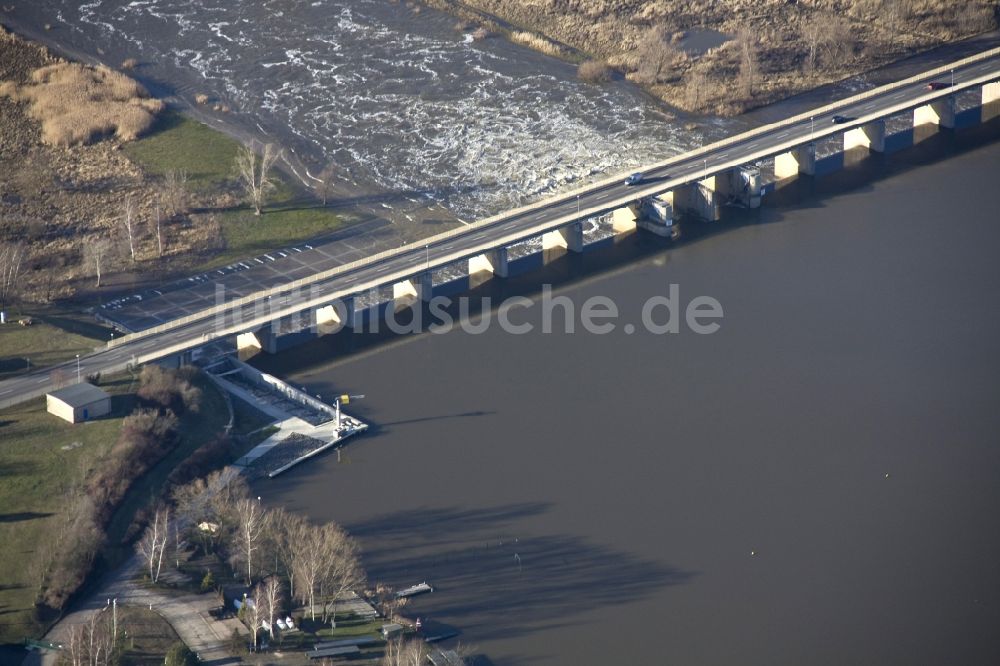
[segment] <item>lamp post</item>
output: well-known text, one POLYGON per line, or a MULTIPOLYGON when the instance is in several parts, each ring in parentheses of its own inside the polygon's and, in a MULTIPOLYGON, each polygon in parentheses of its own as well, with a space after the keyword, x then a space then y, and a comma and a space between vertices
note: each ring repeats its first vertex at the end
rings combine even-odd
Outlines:
POLYGON ((705 158, 704 161, 704 179, 707 179, 708 175, 707 170, 707 158, 705 158))
POLYGON ((577 203, 577 214, 579 217, 580 211, 580 194, 576 195, 577 203))
POLYGON ((951 78, 951 87, 953 88, 955 84, 954 81, 954 69, 952 69, 950 70, 951 78))
POLYGON ((810 115, 810 137, 811 143, 814 139, 814 117, 810 115))
POLYGON ((80 354, 76 354, 77 369, 78 383, 82 382, 81 381, 81 379, 80 354))
POLYGON ((429 269, 429 244, 428 244, 426 245, 425 246, 425 269, 429 269))

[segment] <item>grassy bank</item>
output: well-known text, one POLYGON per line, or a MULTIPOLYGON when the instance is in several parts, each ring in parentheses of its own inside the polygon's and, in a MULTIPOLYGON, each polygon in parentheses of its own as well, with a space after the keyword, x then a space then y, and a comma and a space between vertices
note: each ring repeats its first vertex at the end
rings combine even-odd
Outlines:
POLYGON ((223 203, 215 208, 195 212, 192 217, 194 224, 218 223, 222 237, 221 248, 216 252, 204 255, 192 267, 192 271, 222 265, 328 233, 342 226, 345 218, 323 206, 297 184, 283 177, 269 197, 262 216, 255 216, 249 207, 239 203, 234 162, 240 143, 224 134, 175 111, 167 111, 150 135, 125 145, 124 152, 148 173, 161 177, 171 170, 187 172, 192 191, 201 195, 214 195, 223 203))
POLYGON ((216 386, 201 374, 192 382, 202 390, 201 407, 197 413, 186 412, 181 418, 179 432, 181 437, 178 445, 151 469, 133 483, 124 499, 114 513, 106 529, 108 546, 105 550, 105 558, 110 566, 118 565, 131 551, 131 545, 122 545, 123 540, 129 537, 128 530, 136 514, 149 506, 160 497, 170 474, 179 464, 196 450, 218 436, 223 430, 228 420, 228 411, 224 397, 216 386))
POLYGON ((53 306, 31 306, 14 310, 14 318, 31 317, 32 326, 20 326, 15 322, 0 326, 0 381, 27 372, 29 368, 35 369, 60 363, 91 352, 99 345, 110 338, 111 329, 100 325, 89 315, 72 311, 63 311, 53 306))
POLYGON ((43 397, 0 412, 0 479, 0 568, 4 573, 0 593, 0 643, 20 641, 24 636, 38 636, 45 625, 31 614, 39 583, 39 565, 47 550, 57 548, 65 522, 66 498, 73 487, 82 484, 84 472, 107 453, 117 439, 123 418, 132 410, 133 400, 129 393, 130 381, 123 380, 103 386, 113 394, 111 417, 76 425, 69 424, 47 413, 43 397))
MULTIPOLYGON (((118 439, 124 418, 133 410, 135 385, 130 377, 124 376, 101 384, 113 395, 111 417, 76 425, 66 423, 47 413, 42 398, 0 412, 0 508, 0 567, 4 572, 0 595, 0 644, 40 635, 51 618, 36 617, 33 612, 43 566, 47 564, 46 553, 58 551, 67 528, 71 499, 86 480, 87 471, 105 459, 118 439)), ((130 546, 121 544, 136 513, 162 494, 169 473, 195 450, 219 434, 228 419, 224 398, 210 381, 199 378, 195 383, 203 391, 201 409, 196 413, 187 412, 182 416, 179 427, 180 439, 175 448, 131 485, 106 527, 107 545, 103 554, 105 563, 113 564, 130 552, 130 546)))

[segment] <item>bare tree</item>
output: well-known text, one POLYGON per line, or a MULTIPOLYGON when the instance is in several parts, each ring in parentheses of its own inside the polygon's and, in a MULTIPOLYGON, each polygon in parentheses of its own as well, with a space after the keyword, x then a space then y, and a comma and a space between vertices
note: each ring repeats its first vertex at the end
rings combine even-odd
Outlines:
POLYGON ((410 598, 398 596, 394 588, 388 584, 380 583, 376 583, 375 588, 379 609, 383 616, 391 620, 402 608, 408 604, 410 598))
POLYGON ((276 616, 280 616, 282 605, 282 588, 280 579, 273 575, 264 580, 262 584, 258 586, 257 601, 263 604, 263 614, 267 621, 268 631, 273 639, 276 616))
POLYGON ((69 640, 64 643, 63 663, 68 663, 72 666, 110 666, 115 660, 115 639, 112 628, 111 611, 106 608, 92 614, 85 623, 71 625, 69 631, 69 640))
POLYGON ((218 530, 205 531, 197 528, 197 533, 203 540, 207 550, 212 550, 218 537, 223 530, 223 523, 234 522, 231 517, 235 512, 233 508, 238 499, 247 496, 248 492, 245 481, 229 468, 209 474, 205 479, 197 479, 174 490, 172 498, 176 507, 176 522, 197 526, 202 523, 211 522, 219 526, 218 530))
POLYGON ((825 36, 826 31, 824 19, 818 15, 814 15, 807 20, 803 22, 801 29, 802 39, 806 43, 808 50, 806 65, 807 70, 811 71, 816 68, 819 46, 825 36))
POLYGON ((159 204, 154 207, 154 217, 151 223, 153 234, 155 236, 157 244, 157 257, 163 257, 163 242, 162 229, 161 208, 159 204))
POLYGON ((151 582, 157 582, 161 571, 164 554, 169 539, 170 517, 169 508, 155 510, 153 520, 148 526, 142 537, 136 545, 136 550, 142 557, 148 568, 151 582))
POLYGON ((386 644, 383 658, 381 662, 381 666, 421 666, 426 663, 427 657, 426 647, 424 643, 416 640, 405 642, 400 638, 386 644))
POLYGON ((648 29, 639 40, 637 47, 638 61, 638 76, 641 81, 652 84, 658 83, 666 70, 676 63, 680 56, 679 52, 670 44, 668 30, 662 26, 655 26, 648 29))
POLYGON ((296 581, 296 597, 301 603, 309 605, 311 619, 315 620, 315 596, 323 573, 324 556, 322 552, 323 544, 318 531, 314 526, 302 532, 297 540, 291 543, 292 568, 296 581))
POLYGON ((330 161, 318 175, 319 181, 316 188, 317 195, 321 198, 323 206, 327 205, 329 197, 333 193, 334 183, 334 178, 336 171, 336 167, 334 163, 330 161))
POLYGON ((708 103, 710 86, 710 80, 704 66, 696 65, 688 72, 685 91, 688 102, 694 110, 700 109, 704 105, 708 103))
POLYGON ((820 48, 824 51, 824 55, 831 61, 835 61, 848 55, 855 48, 855 39, 850 24, 839 16, 832 16, 825 21, 820 48))
POLYGON ((279 507, 270 512, 268 535, 268 545, 274 554, 276 562, 274 573, 278 573, 279 565, 289 582, 289 596, 295 598, 296 583, 294 561, 296 545, 305 538, 305 534, 313 528, 306 519, 299 515, 287 512, 284 508, 279 507))
POLYGON ((741 28, 736 35, 740 50, 740 62, 739 79, 741 92, 745 98, 752 97, 757 74, 758 60, 757 52, 758 48, 756 37, 748 28, 741 28))
POLYGON ((129 248, 131 260, 135 263, 136 257, 135 240, 137 229, 137 213, 135 204, 132 198, 128 197, 123 204, 120 222, 122 229, 125 233, 129 248))
POLYGON ((253 589, 253 599, 247 599, 247 603, 242 607, 244 620, 251 632, 252 636, 254 649, 256 650, 258 643, 258 632, 261 628, 262 622, 265 617, 265 612, 263 604, 261 602, 263 595, 262 585, 259 585, 253 589))
POLYGON ((14 301, 20 290, 22 270, 26 253, 25 244, 18 242, 0 243, 0 310, 4 310, 8 304, 14 301))
POLYGON ((85 243, 83 248, 84 262, 89 265, 96 277, 96 286, 100 288, 101 282, 102 274, 110 259, 111 247, 110 242, 106 239, 101 238, 85 243))
POLYGON ((250 498, 243 498, 236 503, 237 529, 237 541, 239 549, 239 559, 246 563, 247 581, 248 586, 252 584, 253 558, 260 546, 261 537, 267 524, 267 514, 261 507, 258 500, 250 498))
POLYGON ((249 145, 240 147, 235 160, 238 179, 250 203, 254 207, 255 215, 260 215, 266 196, 275 188, 275 179, 273 175, 273 169, 274 165, 281 155, 281 151, 271 143, 264 144, 259 158, 255 149, 257 142, 253 142, 249 145))
POLYGON ((335 616, 337 601, 346 591, 361 586, 366 578, 360 564, 357 544, 344 530, 334 523, 328 523, 321 528, 322 537, 326 545, 324 551, 328 559, 320 582, 324 600, 323 615, 324 621, 335 616))
POLYGON ((188 186, 189 175, 185 170, 170 170, 164 175, 164 179, 159 189, 159 200, 167 219, 171 219, 188 211, 190 198, 188 186))

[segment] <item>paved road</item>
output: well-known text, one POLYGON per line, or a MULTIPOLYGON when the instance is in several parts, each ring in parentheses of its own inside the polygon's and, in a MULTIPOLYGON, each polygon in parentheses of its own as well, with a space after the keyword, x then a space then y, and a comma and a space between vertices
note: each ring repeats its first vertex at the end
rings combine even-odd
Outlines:
MULTIPOLYGON (((61 619, 45 636, 45 640, 60 643, 67 643, 71 626, 88 623, 93 614, 106 611, 108 599, 117 599, 119 606, 137 606, 152 609, 164 618, 177 633, 180 639, 206 663, 220 666, 224 664, 236 664, 241 661, 229 652, 228 648, 231 631, 230 625, 212 619, 208 613, 216 603, 214 594, 197 595, 188 593, 172 595, 141 587, 133 582, 142 565, 140 559, 136 555, 112 577, 79 608, 61 619)), ((53 652, 31 653, 22 666, 56 666, 59 654, 53 652)))
MULTIPOLYGON (((458 234, 429 238, 426 245, 402 247, 371 263, 352 267, 314 281, 310 291, 263 296, 251 303, 228 310, 224 315, 209 314, 176 328, 146 335, 126 344, 97 352, 79 360, 82 375, 123 369, 128 362, 142 362, 199 346, 210 340, 253 328, 275 318, 418 274, 428 268, 441 266, 480 254, 485 249, 514 243, 566 225, 578 218, 609 212, 639 198, 695 182, 710 174, 780 153, 792 147, 828 136, 886 114, 896 113, 926 102, 927 97, 946 97, 951 91, 927 91, 926 83, 943 79, 927 75, 901 87, 890 88, 858 101, 847 101, 809 117, 783 122, 763 133, 749 133, 670 160, 669 164, 647 169, 641 186, 627 186, 619 179, 599 183, 579 191, 551 199, 459 230, 458 234), (834 114, 850 117, 848 124, 832 124, 834 114)), ((45 393, 50 385, 50 370, 43 370, 0 383, 0 407, 45 393)), ((960 88, 983 77, 1000 78, 1000 57, 994 57, 953 69, 955 87, 960 88)), ((77 370, 75 361, 60 366, 65 374, 72 377, 77 370)), ((945 82, 951 83, 950 75, 945 75, 945 82)))

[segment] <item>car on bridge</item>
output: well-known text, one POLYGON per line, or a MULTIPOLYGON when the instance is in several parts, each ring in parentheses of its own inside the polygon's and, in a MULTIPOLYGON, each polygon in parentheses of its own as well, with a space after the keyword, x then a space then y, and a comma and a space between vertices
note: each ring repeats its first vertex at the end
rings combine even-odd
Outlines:
POLYGON ((629 186, 639 185, 644 179, 644 174, 640 172, 637 172, 630 175, 625 179, 624 183, 629 186))
POLYGON ((941 90, 950 87, 947 83, 943 82, 930 82, 925 85, 925 89, 930 91, 941 90))
POLYGON ((841 115, 834 115, 831 120, 833 124, 841 124, 849 122, 851 118, 841 115))

